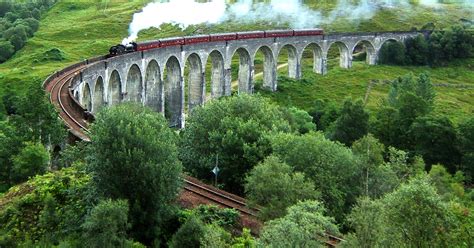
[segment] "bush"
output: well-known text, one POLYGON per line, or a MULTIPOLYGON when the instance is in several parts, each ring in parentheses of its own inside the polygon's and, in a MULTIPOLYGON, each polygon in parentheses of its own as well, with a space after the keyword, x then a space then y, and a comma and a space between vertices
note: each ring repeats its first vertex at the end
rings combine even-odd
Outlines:
POLYGON ((183 225, 175 234, 170 242, 169 247, 174 248, 180 248, 184 247, 189 248, 200 248, 201 237, 203 237, 205 233, 205 227, 203 222, 199 218, 195 217, 190 217, 183 225))
POLYGON ((18 155, 13 157, 13 164, 11 177, 16 183, 24 181, 30 177, 39 174, 43 174, 47 169, 50 160, 49 153, 43 145, 39 143, 34 143, 28 142, 18 155))
POLYGON ((93 208, 91 212, 86 218, 82 226, 84 230, 84 244, 88 247, 106 248, 109 247, 123 247, 126 241, 126 231, 130 226, 128 222, 128 203, 124 200, 119 200, 115 201, 108 199, 110 200, 102 200, 98 205, 93 208))
POLYGON ((402 42, 394 41, 390 41, 386 43, 382 46, 382 47, 379 54, 379 59, 378 63, 382 64, 395 65, 404 65, 406 61, 406 51, 405 46, 402 42))

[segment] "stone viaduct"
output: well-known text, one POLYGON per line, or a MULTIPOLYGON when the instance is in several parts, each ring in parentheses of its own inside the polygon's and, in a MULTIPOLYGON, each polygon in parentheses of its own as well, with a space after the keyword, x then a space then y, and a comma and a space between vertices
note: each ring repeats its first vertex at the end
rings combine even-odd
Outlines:
POLYGON ((277 60, 281 52, 286 49, 288 56, 288 76, 297 79, 301 77, 301 67, 303 52, 309 49, 313 55, 314 64, 313 68, 315 73, 325 74, 327 70, 327 58, 329 49, 333 46, 338 46, 340 54, 340 68, 351 68, 353 54, 356 47, 361 45, 365 47, 367 54, 367 63, 371 65, 376 64, 379 52, 383 44, 388 41, 402 41, 409 37, 413 37, 423 33, 417 32, 379 32, 377 33, 349 33, 329 34, 318 36, 308 36, 235 40, 224 42, 211 42, 160 48, 121 55, 89 64, 78 74, 73 79, 71 85, 74 96, 88 111, 95 113, 105 106, 109 106, 125 101, 130 101, 140 103, 164 114, 171 126, 184 128, 186 112, 212 98, 231 95, 232 89, 231 64, 234 57, 239 58, 238 79, 238 93, 252 93, 254 86, 253 80, 255 72, 254 66, 256 54, 259 50, 264 54, 263 69, 263 86, 272 91, 277 91, 277 60), (206 93, 206 65, 209 60, 211 64, 210 81, 210 95, 206 93))

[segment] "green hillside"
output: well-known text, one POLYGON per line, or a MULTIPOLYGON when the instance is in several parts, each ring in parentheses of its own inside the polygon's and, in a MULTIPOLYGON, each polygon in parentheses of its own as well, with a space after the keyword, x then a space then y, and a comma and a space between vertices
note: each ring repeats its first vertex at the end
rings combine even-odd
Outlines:
MULTIPOLYGON (((1 85, 7 84, 15 90, 23 91, 27 82, 36 79, 41 80, 51 73, 64 67, 90 57, 107 53, 109 45, 118 43, 128 34, 127 30, 133 13, 138 11, 149 1, 77 1, 65 0, 58 3, 42 18, 40 28, 33 38, 29 40, 26 46, 5 63, 0 65, 0 79, 1 85)), ((304 80, 299 82, 280 82, 280 92, 268 96, 279 102, 294 105, 307 109, 316 98, 326 98, 340 100, 348 96, 364 98, 370 80, 390 80, 401 74, 427 72, 432 75, 434 83, 442 83, 473 86, 473 60, 459 61, 445 68, 434 69, 423 67, 406 67, 368 66, 361 62, 354 62, 354 68, 347 71, 336 67, 334 59, 330 64, 329 74, 325 76, 315 75, 309 69, 311 61, 305 61, 304 80)), ((420 27, 432 21, 439 29, 459 22, 460 19, 473 19, 473 10, 454 4, 446 4, 441 8, 432 9, 417 5, 402 9, 388 8, 379 10, 372 19, 359 22, 338 19, 333 23, 322 26, 328 32, 361 31, 409 30, 413 27, 420 27)), ((144 40, 170 36, 229 31, 286 28, 269 23, 243 24, 224 23, 217 25, 197 25, 188 27, 183 31, 173 25, 163 25, 161 30, 151 29, 140 33, 139 40, 144 40)), ((438 111, 455 118, 473 112, 474 92, 472 87, 459 88, 453 87, 438 87, 438 111)), ((371 89, 367 104, 372 108, 377 106, 378 101, 388 89, 383 85, 377 85, 371 89)), ((321 9, 326 14, 335 7, 335 3, 320 2, 308 4, 313 8, 321 9)))

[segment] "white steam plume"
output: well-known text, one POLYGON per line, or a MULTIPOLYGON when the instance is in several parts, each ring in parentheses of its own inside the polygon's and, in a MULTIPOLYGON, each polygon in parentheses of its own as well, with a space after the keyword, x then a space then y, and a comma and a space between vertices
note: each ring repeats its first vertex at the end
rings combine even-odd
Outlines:
MULTIPOLYGON (((177 24, 183 29, 191 25, 204 23, 213 24, 229 21, 240 23, 250 23, 262 21, 278 24, 289 24, 292 29, 317 27, 322 24, 330 23, 340 18, 346 19, 350 21, 358 21, 372 18, 380 8, 384 8, 404 6, 410 8, 409 0, 360 0, 354 5, 351 0, 339 0, 335 8, 328 13, 323 14, 321 11, 311 9, 302 3, 302 0, 272 0, 264 2, 260 2, 252 0, 238 0, 234 3, 229 3, 225 0, 214 0, 203 3, 199 3, 194 0, 170 0, 166 2, 153 2, 144 7, 141 12, 134 14, 132 23, 129 28, 130 36, 122 41, 125 43, 136 39, 140 31, 149 28, 154 27, 159 28, 162 24, 167 23, 177 24)), ((419 0, 420 4, 432 7, 439 7, 438 0, 419 0)), ((460 0, 459 2, 472 6, 473 0, 460 0)))

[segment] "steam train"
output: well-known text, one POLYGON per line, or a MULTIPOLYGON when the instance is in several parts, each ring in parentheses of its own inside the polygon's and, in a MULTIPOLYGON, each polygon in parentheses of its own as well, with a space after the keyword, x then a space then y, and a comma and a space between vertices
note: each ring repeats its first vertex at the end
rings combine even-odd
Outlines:
POLYGON ((194 36, 188 37, 170 38, 140 43, 132 42, 124 45, 120 44, 113 46, 109 49, 109 56, 111 57, 123 54, 139 51, 143 51, 151 49, 161 48, 173 46, 187 45, 210 42, 222 42, 226 41, 250 39, 265 38, 273 38, 299 36, 317 36, 324 35, 324 31, 321 29, 305 29, 303 30, 284 30, 262 31, 241 32, 231 33, 226 33, 194 36))

